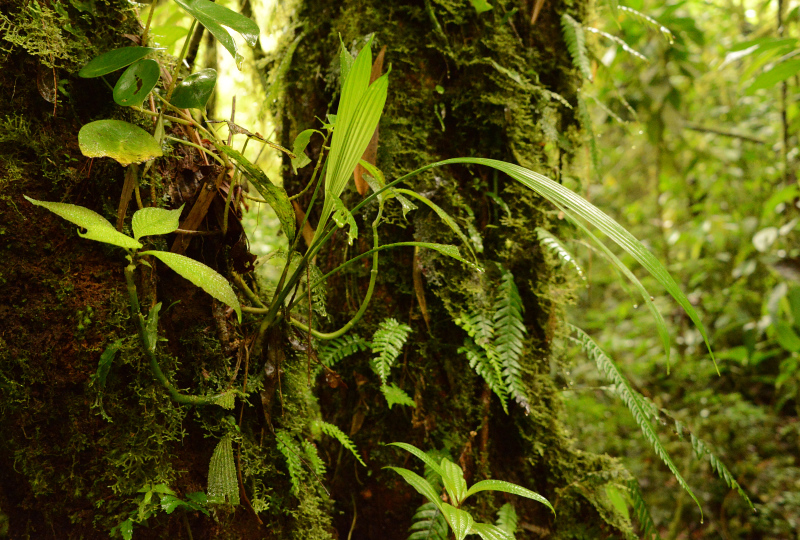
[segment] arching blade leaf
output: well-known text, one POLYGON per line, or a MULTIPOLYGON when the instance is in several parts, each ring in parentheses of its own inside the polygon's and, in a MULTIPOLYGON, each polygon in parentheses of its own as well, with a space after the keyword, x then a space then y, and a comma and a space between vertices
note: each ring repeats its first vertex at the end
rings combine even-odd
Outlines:
POLYGON ((113 98, 116 103, 122 106, 140 106, 146 97, 156 85, 160 76, 160 69, 157 61, 150 59, 145 59, 136 62, 128 67, 117 82, 113 91, 113 98))
POLYGON ((80 150, 86 157, 111 157, 124 166, 134 163, 141 163, 162 155, 161 147, 156 139, 142 128, 120 120, 100 120, 84 125, 81 129, 78 136, 80 150))
POLYGON ((180 216, 184 206, 183 204, 180 208, 173 210, 168 210, 160 208, 146 207, 135 212, 132 219, 132 226, 134 237, 138 240, 144 236, 168 234, 179 228, 179 224, 180 216))
POLYGON ((238 52, 236 44, 232 37, 224 27, 229 28, 240 34, 251 47, 256 45, 260 32, 256 22, 238 13, 216 3, 205 0, 175 0, 175 2, 200 22, 229 52, 234 58, 240 70, 243 58, 238 52))
POLYGON ((35 205, 44 207, 59 216, 85 229, 86 233, 77 232, 80 237, 110 244, 128 249, 139 249, 143 245, 136 240, 116 230, 110 222, 95 212, 80 206, 64 203, 40 201, 24 196, 26 200, 35 205))
POLYGON ((392 470, 399 474, 416 490, 427 499, 435 504, 441 509, 443 504, 438 494, 431 484, 426 479, 407 469, 389 466, 391 467, 384 467, 392 470))
POLYGON ((492 479, 478 482, 469 488, 465 498, 481 491, 499 491, 525 497, 539 502, 545 505, 555 513, 554 508, 546 498, 533 491, 518 485, 509 482, 498 480, 490 480, 492 479))
POLYGON ((108 74, 127 66, 143 58, 158 49, 147 47, 137 47, 124 47, 107 52, 100 55, 93 59, 79 71, 78 75, 83 78, 93 78, 108 74))
POLYGON ((470 514, 463 510, 458 509, 447 503, 441 503, 441 509, 444 516, 451 528, 457 540, 462 540, 469 534, 473 527, 474 520, 470 514))
POLYGON ((398 447, 403 449, 422 460, 432 470, 441 476, 444 474, 439 463, 426 453, 414 446, 406 443, 396 442, 394 443, 389 443, 389 445, 398 447))
POLYGON ((290 242, 294 239, 296 228, 295 214, 286 192, 283 188, 275 185, 270 181, 266 174, 239 152, 227 145, 218 145, 217 148, 235 161, 263 197, 276 213, 290 242))
POLYGON ((160 260, 181 276, 207 292, 213 297, 231 307, 236 311, 240 323, 241 321, 241 308, 237 297, 227 280, 221 275, 209 267, 191 258, 178 254, 162 251, 143 251, 141 255, 151 255, 160 260))
POLYGON ((173 93, 171 100, 172 105, 182 109, 189 108, 204 109, 215 87, 217 76, 217 72, 213 69, 209 68, 197 72, 189 76, 177 85, 173 93))
POLYGON ((449 164, 470 164, 485 165, 503 172, 549 200, 564 207, 566 212, 572 216, 583 219, 596 227, 644 266, 681 306, 689 316, 702 335, 713 360, 715 360, 710 345, 707 332, 696 311, 662 263, 643 246, 635 237, 612 218, 586 200, 560 184, 544 176, 517 165, 501 161, 481 158, 455 158, 436 163, 432 166, 439 166, 449 164))

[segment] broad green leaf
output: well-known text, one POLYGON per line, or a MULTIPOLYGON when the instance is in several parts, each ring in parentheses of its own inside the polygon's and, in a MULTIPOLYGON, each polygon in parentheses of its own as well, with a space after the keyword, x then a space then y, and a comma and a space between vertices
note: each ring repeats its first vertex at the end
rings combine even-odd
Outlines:
POLYGON ((140 249, 143 245, 136 240, 116 230, 113 225, 100 215, 93 211, 80 206, 64 203, 40 201, 24 196, 32 204, 43 207, 86 230, 86 234, 78 230, 78 235, 84 238, 110 244, 128 249, 140 249))
POLYGON ((221 275, 209 267, 191 258, 178 254, 162 251, 144 251, 141 255, 151 255, 160 260, 181 276, 207 292, 213 297, 231 307, 236 311, 240 323, 241 321, 241 308, 237 297, 227 280, 221 275))
POLYGON ((79 71, 78 75, 83 78, 93 78, 108 74, 127 66, 143 58, 147 55, 157 50, 156 48, 131 46, 133 47, 124 47, 104 53, 93 59, 79 71))
POLYGON ((213 503, 220 503, 228 502, 236 507, 240 503, 239 488, 235 464, 233 456, 231 435, 225 435, 216 446, 209 465, 208 484, 208 502, 213 503))
POLYGON ((462 540, 472 531, 474 520, 470 514, 463 510, 458 509, 447 503, 441 503, 441 510, 446 520, 450 526, 457 540, 462 540))
POLYGON ((352 245, 354 239, 358 238, 358 228, 354 218, 350 212, 345 206, 341 199, 336 198, 334 202, 334 209, 333 218, 338 227, 342 228, 348 225, 348 245, 352 245))
POLYGON ((398 447, 403 449, 422 460, 427 465, 435 472, 441 476, 443 472, 439 463, 438 463, 426 453, 412 445, 406 443, 396 442, 394 443, 389 443, 389 445, 398 447))
POLYGON ((478 14, 480 14, 493 9, 493 6, 485 0, 470 0, 472 5, 478 14))
POLYGON ((291 160, 294 174, 297 174, 297 170, 312 162, 305 153, 305 150, 310 140, 311 136, 315 133, 319 133, 319 131, 312 129, 307 129, 296 136, 293 145, 293 152, 296 157, 291 160))
POLYGON ((502 529, 494 525, 474 522, 470 531, 470 534, 477 534, 484 540, 513 540, 514 536, 508 533, 502 529))
POLYGON ((335 205, 335 200, 339 198, 369 143, 376 129, 386 101, 388 85, 388 73, 383 75, 373 83, 369 84, 372 64, 372 56, 369 43, 360 52, 348 74, 343 87, 327 164, 327 172, 325 180, 325 198, 321 215, 316 229, 315 240, 323 233, 335 205))
POLYGON ((707 332, 697 312, 662 263, 629 232, 609 216, 586 200, 562 185, 542 175, 515 164, 485 158, 454 158, 430 165, 419 170, 451 164, 475 164, 489 166, 507 174, 527 187, 549 200, 562 206, 569 215, 585 220, 600 230, 641 264, 667 291, 682 307, 701 333, 713 361, 714 355, 709 342, 707 332))
POLYGON ((235 42, 226 27, 240 34, 252 48, 256 45, 260 32, 256 23, 252 20, 219 4, 204 0, 175 0, 175 2, 201 23, 228 51, 234 58, 238 68, 241 69, 243 58, 239 53, 235 42))
POLYGON ((174 496, 170 495, 165 495, 161 497, 160 505, 162 510, 169 514, 173 513, 175 509, 189 506, 183 501, 174 496))
POLYGON ((119 339, 107 347, 102 354, 98 363, 98 368, 94 379, 97 380, 101 389, 105 387, 107 377, 116 354, 120 348, 123 340, 119 339))
POLYGON ((791 325, 783 321, 777 321, 774 326, 777 340, 780 345, 784 350, 792 352, 800 352, 800 337, 794 330, 791 325))
POLYGON ((778 83, 787 79, 797 74, 800 70, 800 58, 779 63, 770 69, 760 74, 748 88, 745 94, 750 95, 754 93, 758 90, 772 87, 778 83))
POLYGON ((481 491, 487 491, 487 490, 504 492, 528 498, 539 502, 545 505, 555 513, 554 508, 547 499, 535 492, 521 486, 509 482, 498 480, 490 480, 492 479, 478 482, 469 488, 465 498, 481 491))
POLYGON ((407 469, 389 466, 384 468, 393 470, 399 474, 417 491, 427 499, 441 509, 443 504, 437 493, 431 484, 426 479, 407 469))
POLYGON ((144 59, 130 65, 120 77, 113 90, 113 99, 118 105, 125 106, 140 106, 144 100, 157 84, 160 76, 160 69, 157 61, 150 59, 144 59))
POLYGON ((626 521, 630 521, 630 515, 628 510, 628 506, 622 491, 616 485, 608 483, 605 487, 606 494, 614 507, 620 515, 624 516, 626 521))
POLYGON ((161 147, 157 140, 145 130, 130 123, 118 120, 100 120, 84 125, 79 132, 78 139, 80 149, 84 156, 93 158, 100 157, 111 157, 124 166, 134 163, 141 163, 162 155, 161 147))
POLYGON ((217 74, 216 70, 209 68, 197 72, 187 77, 176 86, 170 101, 172 105, 182 109, 191 108, 203 110, 204 109, 214 90, 217 78, 217 74))
POLYGON ((216 147, 235 161, 247 177, 255 186, 261 195, 275 212, 290 243, 294 238, 296 230, 295 212, 284 189, 272 183, 263 171, 253 164, 239 152, 226 145, 220 145, 216 147))
POLYGON ((138 240, 142 237, 146 236, 168 234, 178 229, 180 217, 184 204, 180 208, 173 210, 151 207, 145 207, 135 212, 132 219, 132 226, 134 237, 138 240))
POLYGON ((133 521, 129 518, 122 522, 119 529, 122 536, 124 540, 131 540, 133 533, 133 521))
POLYGON ((161 47, 170 47, 180 40, 187 36, 188 32, 188 28, 172 25, 161 26, 151 27, 149 33, 150 39, 156 44, 161 47))
POLYGON ((444 457, 440 463, 442 479, 446 490, 451 500, 455 505, 460 506, 462 502, 467 496, 467 487, 462 468, 444 457))

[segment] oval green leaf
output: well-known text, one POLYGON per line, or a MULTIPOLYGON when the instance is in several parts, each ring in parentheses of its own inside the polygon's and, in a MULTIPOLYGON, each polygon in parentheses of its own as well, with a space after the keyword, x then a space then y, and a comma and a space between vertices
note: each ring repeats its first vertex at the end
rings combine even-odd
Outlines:
POLYGON ((116 103, 122 106, 140 106, 146 97, 157 84, 160 74, 159 64, 155 60, 149 59, 145 59, 137 62, 129 66, 118 80, 113 90, 113 98, 116 103))
POLYGON ((481 491, 500 491, 528 498, 539 502, 545 505, 555 513, 555 510, 548 500, 539 494, 521 486, 509 482, 498 480, 485 480, 476 483, 468 490, 465 498, 481 491))
POLYGON ((213 297, 231 307, 236 311, 240 323, 241 321, 241 308, 237 296, 226 279, 221 275, 209 267, 195 260, 185 256, 173 253, 161 251, 145 251, 140 254, 154 256, 180 275, 205 291, 213 297))
POLYGON ((140 163, 162 155, 161 148, 157 140, 144 130, 132 124, 118 120, 100 120, 84 125, 81 129, 78 136, 80 150, 86 157, 111 157, 124 166, 134 163, 140 163))
POLYGON ((93 59, 78 72, 79 76, 83 78, 93 78, 108 74, 127 66, 139 60, 157 49, 148 47, 137 47, 125 47, 117 49, 104 53, 93 59))
POLYGON ((179 40, 187 36, 188 32, 188 29, 183 27, 172 25, 168 25, 166 26, 162 26, 152 27, 149 32, 150 38, 155 44, 165 48, 170 47, 176 43, 179 40))
POLYGON ((180 217, 184 204, 180 208, 173 210, 149 207, 143 208, 135 212, 132 219, 132 226, 134 237, 138 240, 144 236, 168 234, 178 229, 180 217))
POLYGON ((110 222, 100 215, 93 211, 83 207, 66 203, 39 201, 23 195, 32 204, 45 208, 66 220, 71 222, 86 230, 86 233, 77 232, 81 237, 129 249, 140 249, 143 245, 136 240, 116 230, 110 222))
POLYGON ((200 109, 204 109, 215 87, 217 76, 217 72, 213 69, 209 68, 197 72, 189 76, 176 86, 171 101, 172 105, 182 109, 191 108, 200 109))
POLYGON ((224 26, 240 34, 251 47, 256 45, 260 31, 256 23, 252 20, 238 13, 218 4, 205 0, 175 0, 175 2, 200 22, 229 52, 234 58, 240 70, 243 58, 238 52, 235 42, 224 26))

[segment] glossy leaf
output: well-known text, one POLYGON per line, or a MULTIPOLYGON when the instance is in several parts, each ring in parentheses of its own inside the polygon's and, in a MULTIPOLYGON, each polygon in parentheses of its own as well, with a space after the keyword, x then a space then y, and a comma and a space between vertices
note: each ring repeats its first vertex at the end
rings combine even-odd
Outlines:
POLYGON ((147 236, 167 234, 173 232, 179 228, 179 221, 184 205, 179 208, 174 210, 169 210, 160 208, 148 207, 143 208, 135 212, 132 219, 132 226, 134 237, 138 240, 142 237, 147 236))
POLYGON ((441 476, 443 472, 439 463, 438 463, 426 453, 414 446, 406 443, 396 442, 394 443, 389 443, 389 445, 398 447, 403 449, 422 460, 423 462, 435 472, 441 476))
POLYGON ((165 26, 161 26, 151 27, 149 35, 152 42, 162 47, 170 47, 180 40, 186 37, 188 33, 188 29, 183 27, 171 25, 167 25, 165 26))
POLYGON ((407 469, 389 466, 391 467, 384 467, 392 470, 399 474, 418 492, 431 502, 435 504, 441 509, 443 504, 434 488, 426 479, 407 469))
POLYGON ((458 465, 445 458, 441 460, 440 468, 442 472, 441 476, 446 490, 451 500, 455 504, 459 506, 466 497, 468 492, 466 482, 464 478, 463 470, 458 465))
POLYGON ((441 510, 446 520, 450 526, 457 540, 462 540, 472 531, 474 520, 470 514, 463 510, 458 509, 447 503, 441 503, 441 510))
POLYGON ((104 53, 93 59, 79 71, 78 75, 83 78, 93 78, 108 74, 127 66, 143 58, 149 54, 157 50, 156 48, 132 46, 133 47, 124 47, 104 53))
POLYGON ((189 108, 204 109, 214 90, 217 79, 217 72, 213 69, 209 68, 197 72, 185 78, 184 80, 177 84, 170 101, 172 105, 182 109, 189 108))
POLYGON ((160 69, 157 61, 150 59, 145 59, 137 62, 129 66, 118 80, 113 90, 113 99, 118 105, 125 106, 140 106, 144 100, 157 84, 160 76, 160 69))
POLYGON ((468 489, 466 497, 470 496, 481 491, 499 491, 525 497, 539 502, 545 505, 555 513, 554 508, 546 498, 533 491, 518 485, 509 482, 498 480, 490 480, 479 481, 468 489))
POLYGON ((485 0, 470 0, 471 3, 475 10, 477 14, 480 14, 493 9, 493 6, 485 0))
POLYGON ((79 147, 84 156, 93 158, 102 157, 111 157, 124 166, 134 163, 141 163, 162 155, 161 147, 156 139, 146 131, 132 124, 118 120, 100 120, 84 125, 81 129, 78 136, 79 147))
POLYGON ((162 510, 168 514, 172 514, 176 508, 189 507, 185 502, 172 495, 165 495, 161 497, 160 505, 162 510))
POLYGON ((475 522, 472 526, 469 534, 477 534, 484 540, 514 540, 514 536, 508 533, 499 527, 489 524, 475 522))
POLYGON ((231 307, 236 311, 240 323, 241 321, 241 308, 237 297, 227 280, 221 275, 209 267, 195 260, 185 256, 173 253, 161 251, 145 251, 140 254, 154 256, 180 275, 205 291, 213 297, 231 307))
POLYGON ((96 212, 80 206, 64 203, 40 201, 24 196, 32 204, 43 207, 86 230, 86 234, 78 231, 80 237, 110 244, 128 249, 139 249, 143 245, 136 240, 116 230, 110 222, 96 212))
POLYGON ((283 230, 290 242, 294 239, 296 229, 295 212, 284 189, 272 183, 263 171, 251 162, 239 152, 226 145, 219 145, 218 149, 236 162, 264 199, 275 212, 281 223, 283 230))
POLYGON ((256 45, 260 32, 256 23, 252 20, 219 4, 204 0, 174 0, 177 4, 198 20, 228 51, 234 58, 238 68, 241 69, 243 58, 239 53, 236 44, 226 27, 240 34, 251 47, 256 45))

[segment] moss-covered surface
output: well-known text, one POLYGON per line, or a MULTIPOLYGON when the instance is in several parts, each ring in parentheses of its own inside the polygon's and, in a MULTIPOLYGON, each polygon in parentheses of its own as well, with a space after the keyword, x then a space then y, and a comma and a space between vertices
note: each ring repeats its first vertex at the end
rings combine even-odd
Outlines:
MULTIPOLYGON (((430 170, 407 183, 455 216, 472 240, 487 271, 482 275, 425 249, 420 256, 431 329, 423 320, 412 282, 414 259, 412 250, 383 252, 376 296, 357 332, 366 337, 388 316, 413 325, 413 333, 393 380, 416 400, 416 408, 387 407, 365 353, 338 367, 348 389, 319 387, 323 418, 350 433, 370 465, 367 473, 344 455, 331 481, 339 536, 357 538, 404 539, 420 497, 395 475, 380 468, 388 464, 420 465, 384 443, 402 441, 447 452, 466 469, 469 482, 489 477, 513 481, 544 494, 557 505, 557 519, 539 504, 512 498, 524 526, 517 537, 584 538, 618 537, 630 526, 613 509, 601 488, 613 478, 625 478, 628 474, 610 458, 582 452, 572 446, 560 422, 559 374, 568 363, 555 345, 562 332, 562 310, 574 286, 540 251, 534 229, 559 227, 558 215, 549 204, 503 175, 478 167, 450 167, 430 170), (512 272, 523 299, 528 336, 521 364, 531 402, 530 415, 513 403, 508 416, 458 351, 466 335, 452 320, 490 305, 503 268, 512 272)), ((357 0, 334 3, 311 0, 299 3, 296 35, 286 37, 286 44, 305 31, 286 76, 282 108, 278 109, 284 144, 290 145, 295 135, 335 108, 339 81, 338 40, 357 52, 374 32, 373 52, 387 46, 384 66, 391 64, 389 99, 381 124, 377 164, 390 180, 432 161, 461 156, 489 157, 518 163, 575 186, 570 174, 574 152, 581 144, 581 130, 576 114, 580 80, 563 43, 559 20, 564 11, 581 21, 590 5, 584 2, 546 2, 534 26, 530 25, 532 2, 492 2, 494 9, 479 15, 469 2, 442 0, 399 2, 357 0)), ((410 240, 460 244, 432 211, 416 210, 405 223, 397 207, 381 230, 381 243, 410 240)), ((366 289, 368 270, 366 263, 329 283, 329 305, 341 306, 333 317, 339 325, 352 315, 366 289)), ((324 272, 340 263, 347 247, 343 231, 334 237, 334 246, 319 263, 324 272)), ((493 521, 504 496, 477 498, 474 509, 483 520, 493 521)), ((294 177, 287 170, 284 181, 290 192, 301 189, 311 172, 294 177)), ((364 237, 376 209, 370 208, 359 222, 364 237)), ((344 196, 355 202, 360 196, 350 189, 344 196)), ((365 239, 355 249, 364 250, 371 240, 365 239)))

